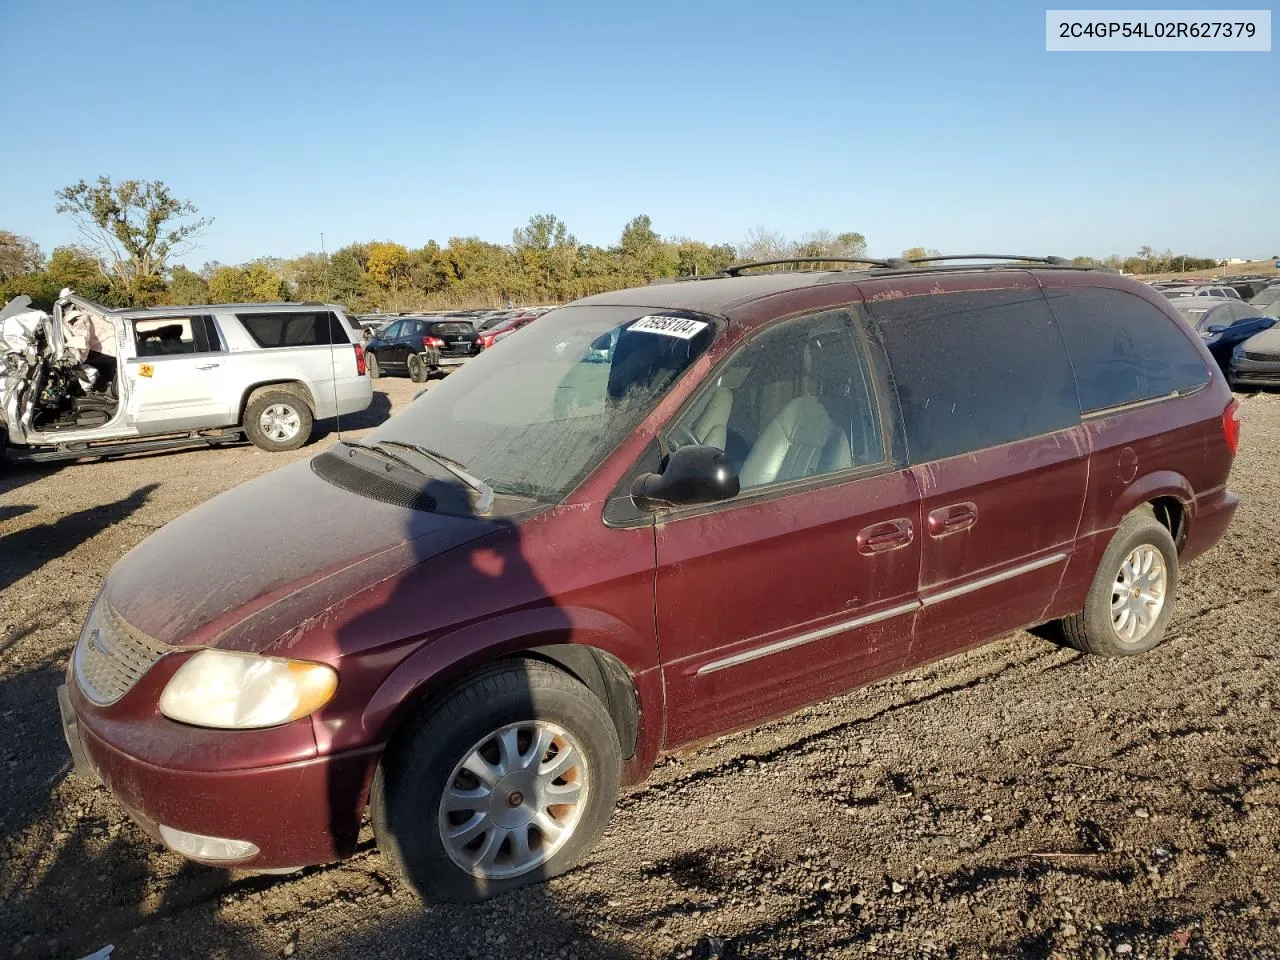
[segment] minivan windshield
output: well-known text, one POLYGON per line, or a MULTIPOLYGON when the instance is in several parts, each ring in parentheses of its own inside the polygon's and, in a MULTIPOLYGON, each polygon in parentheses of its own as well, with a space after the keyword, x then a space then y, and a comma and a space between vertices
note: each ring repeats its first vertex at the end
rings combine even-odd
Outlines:
POLYGON ((555 501, 563 498, 634 429, 675 381, 710 345, 718 331, 714 319, 686 311, 614 305, 581 305, 552 310, 514 337, 479 355, 440 382, 372 434, 366 442, 395 441, 418 444, 451 459, 491 485, 496 492, 555 501))

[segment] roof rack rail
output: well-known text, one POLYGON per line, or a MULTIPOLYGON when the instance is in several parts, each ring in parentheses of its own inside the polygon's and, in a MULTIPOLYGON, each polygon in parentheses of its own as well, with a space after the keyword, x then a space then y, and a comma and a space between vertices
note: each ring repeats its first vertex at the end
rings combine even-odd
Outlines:
POLYGON ((860 263, 880 267, 903 267, 907 262, 900 259, 885 260, 862 257, 790 257, 778 259, 746 262, 731 265, 723 269, 718 276, 727 277, 739 277, 742 271, 747 269, 788 264, 821 263, 845 264, 852 263, 860 263))
POLYGON ((992 254, 971 254, 967 255, 942 255, 914 258, 910 258, 907 262, 913 264, 963 260, 988 260, 1039 263, 1050 265, 1066 265, 1070 263, 1066 258, 1054 256, 994 255, 992 254))

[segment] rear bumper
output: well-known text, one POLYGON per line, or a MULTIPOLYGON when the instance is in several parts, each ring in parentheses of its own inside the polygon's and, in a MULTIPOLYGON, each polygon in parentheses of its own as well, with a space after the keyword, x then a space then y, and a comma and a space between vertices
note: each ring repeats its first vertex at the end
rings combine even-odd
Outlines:
POLYGON ((108 743, 78 720, 65 685, 58 693, 63 729, 78 774, 100 780, 135 822, 152 838, 162 843, 161 824, 187 833, 252 842, 260 852, 240 860, 203 861, 220 866, 253 869, 280 869, 329 862, 353 853, 370 782, 381 752, 380 746, 290 763, 238 770, 210 771, 173 770, 142 761, 108 743))
POLYGON ((328 383, 320 383, 312 386, 312 391, 316 406, 316 418, 324 419, 338 415, 347 415, 361 412, 370 406, 373 396, 373 382, 366 376, 340 378, 328 383))
POLYGON ((1233 519, 1239 504, 1239 497, 1228 490, 1225 485, 1214 490, 1198 495, 1188 528, 1188 534, 1180 555, 1180 561, 1184 563, 1193 559, 1215 546, 1222 538, 1233 519))

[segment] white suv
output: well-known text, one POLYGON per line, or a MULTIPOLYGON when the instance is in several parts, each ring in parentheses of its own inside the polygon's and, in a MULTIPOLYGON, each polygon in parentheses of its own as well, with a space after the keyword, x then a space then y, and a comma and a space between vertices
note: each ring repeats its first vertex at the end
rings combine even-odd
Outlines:
POLYGON ((51 314, 29 309, 29 298, 19 298, 0 311, 0 446, 11 459, 46 460, 138 452, 190 444, 234 441, 242 434, 265 451, 295 450, 308 440, 314 420, 354 413, 369 407, 373 387, 365 374, 363 350, 340 306, 316 303, 241 304, 110 310, 64 291, 51 314))

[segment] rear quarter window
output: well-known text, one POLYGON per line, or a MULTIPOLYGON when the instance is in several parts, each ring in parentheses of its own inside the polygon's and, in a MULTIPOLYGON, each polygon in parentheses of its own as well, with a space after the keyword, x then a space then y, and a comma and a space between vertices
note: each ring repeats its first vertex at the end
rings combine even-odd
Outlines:
MULTIPOLYGON (((1103 288, 1066 288, 1046 291, 1046 296, 1062 330, 1076 372, 1083 411, 1090 412, 1194 390, 1209 382, 1209 369, 1181 326, 1141 297, 1122 291, 1103 288)), ((1204 325, 1204 316, 1188 316, 1188 323, 1204 325)))
POLYGON ((328 311, 311 311, 236 314, 237 319, 259 347, 273 348, 351 343, 342 324, 334 314, 328 311))
POLYGON ((870 302, 867 307, 888 355, 900 402, 911 462, 925 462, 1069 428, 1080 423, 1080 407, 1071 365, 1053 317, 1039 290, 1003 290, 930 295, 870 302))

